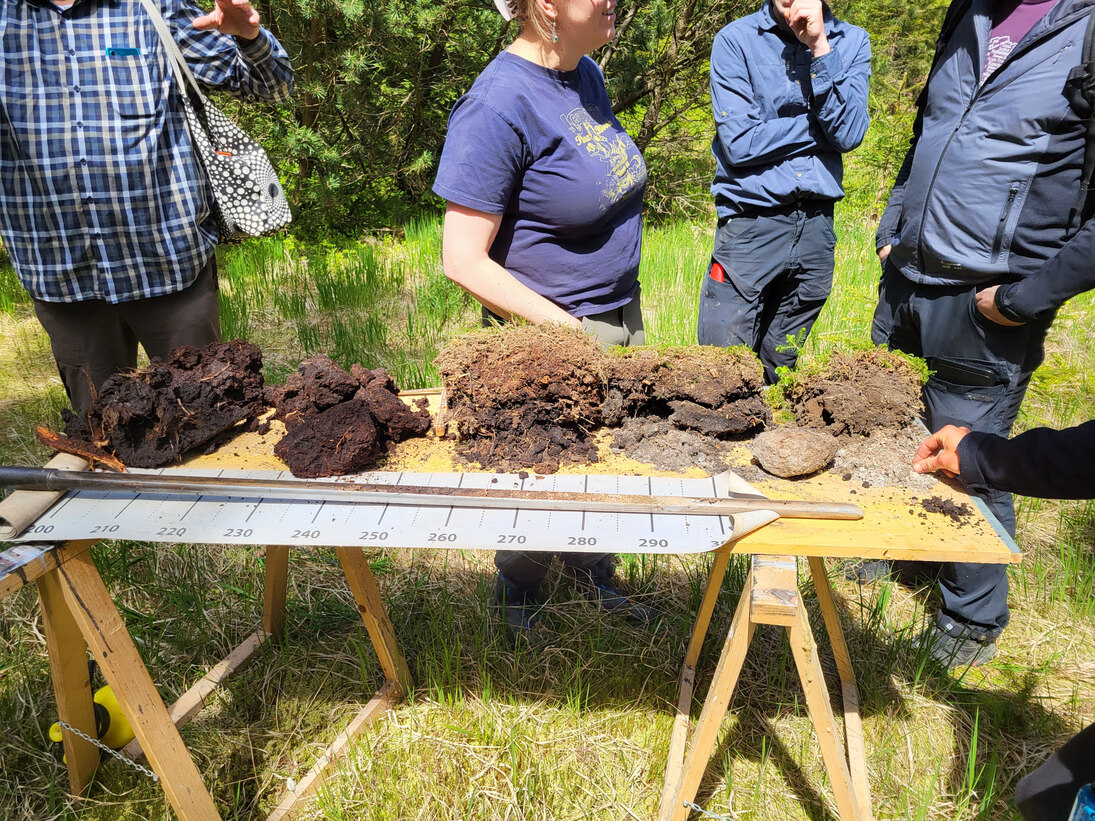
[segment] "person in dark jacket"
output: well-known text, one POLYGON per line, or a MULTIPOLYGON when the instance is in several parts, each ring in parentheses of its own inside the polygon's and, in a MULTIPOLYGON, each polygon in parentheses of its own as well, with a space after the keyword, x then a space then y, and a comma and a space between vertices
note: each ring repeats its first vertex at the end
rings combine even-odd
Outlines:
MULTIPOLYGON (((940 470, 961 480, 972 487, 995 488, 1025 495, 1049 498, 1087 499, 1095 497, 1095 419, 1078 426, 1062 430, 1036 428, 1009 440, 992 434, 973 432, 964 427, 946 426, 925 440, 914 457, 914 471, 925 473, 940 470)), ((1026 821, 1067 821, 1078 789, 1095 780, 1095 724, 1091 724, 1072 738, 1037 769, 1022 779, 1016 789, 1015 800, 1026 821)))
MULTIPOLYGON (((1088 264, 1095 252, 1095 220, 1082 223, 1070 207, 1077 201, 1085 148, 1087 107, 1071 90, 1070 79, 1081 58, 1085 28, 1095 0, 1000 0, 970 5, 947 40, 927 83, 922 126, 916 131, 880 224, 876 244, 882 265, 879 299, 872 327, 872 340, 926 359, 932 374, 923 392, 926 425, 932 430, 951 424, 1005 437, 1010 432, 1031 375, 1042 361, 1044 336, 1059 306, 1091 285, 1088 264)), ((921 639, 937 657, 952 659, 954 666, 980 663, 995 655, 997 638, 1008 624, 1007 577, 1004 565, 948 564, 940 577, 942 607, 921 639)), ((981 493, 995 516, 1009 533, 1015 530, 1014 510, 1009 493, 995 488, 981 493)), ((861 566, 861 581, 879 576, 877 563, 861 566)))
POLYGON ((702 345, 746 345, 760 356, 768 383, 777 381, 777 368, 794 366, 798 347, 811 329, 831 290, 835 262, 834 202, 844 197, 842 155, 860 145, 868 127, 868 89, 871 59, 869 38, 865 30, 834 18, 822 0, 766 0, 757 12, 729 23, 715 37, 710 60, 710 88, 716 131, 712 146, 717 169, 711 186, 718 218, 712 259, 701 290, 697 337, 702 345))

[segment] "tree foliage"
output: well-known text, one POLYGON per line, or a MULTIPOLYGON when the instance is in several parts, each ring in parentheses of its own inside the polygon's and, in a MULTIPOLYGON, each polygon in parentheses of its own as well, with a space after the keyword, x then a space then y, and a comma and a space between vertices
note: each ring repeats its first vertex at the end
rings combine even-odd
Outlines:
MULTIPOLYGON (((289 51, 297 72, 297 97, 285 107, 241 108, 236 113, 264 142, 280 167, 300 228, 311 233, 341 232, 351 236, 399 224, 424 211, 436 211, 442 205, 429 190, 443 145, 448 111, 490 59, 516 35, 516 25, 502 20, 489 0, 293 0, 278 6, 262 0, 257 4, 265 23, 289 51)), ((617 10, 617 39, 593 56, 602 67, 617 114, 644 153, 651 176, 646 208, 650 217, 694 216, 710 209, 708 189, 711 174, 708 60, 713 37, 724 24, 756 8, 757 0, 621 0, 617 10)), ((871 31, 875 57, 872 90, 873 129, 850 170, 849 187, 867 208, 882 199, 903 154, 912 101, 927 68, 945 0, 930 0, 914 5, 894 0, 837 0, 835 12, 871 31)))

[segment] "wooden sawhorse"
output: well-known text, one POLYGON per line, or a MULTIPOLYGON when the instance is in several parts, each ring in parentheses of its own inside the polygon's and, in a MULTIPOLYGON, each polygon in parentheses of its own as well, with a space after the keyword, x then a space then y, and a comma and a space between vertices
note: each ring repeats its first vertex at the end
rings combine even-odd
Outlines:
POLYGON ((823 760, 830 778, 841 821, 873 821, 863 742, 858 695, 850 658, 840 625, 823 559, 809 556, 809 565, 838 670, 843 694, 846 750, 841 749, 817 648, 797 583, 797 561, 795 557, 755 555, 687 753, 685 752, 696 665, 732 550, 732 542, 717 551, 686 653, 658 821, 683 821, 687 818, 715 745, 718 730, 727 711, 757 624, 773 624, 786 628, 811 720, 820 744, 823 760))
MULTIPOLYGON (((146 756, 177 816, 185 821, 208 821, 221 818, 177 730, 194 716, 217 685, 245 665, 265 642, 283 631, 289 547, 267 547, 265 575, 263 625, 168 708, 164 704, 88 551, 96 540, 84 540, 54 545, 0 579, 0 596, 8 595, 28 583, 35 582, 40 596, 47 649, 60 720, 94 738, 96 733, 87 658, 89 649, 131 725, 136 739, 122 752, 129 757, 146 756)), ((396 644, 393 630, 362 547, 335 547, 341 566, 385 675, 386 682, 268 818, 272 821, 290 817, 297 802, 321 785, 327 768, 368 722, 399 701, 413 686, 409 669, 396 644)), ((65 729, 62 733, 71 794, 83 795, 99 763, 99 749, 65 729)))

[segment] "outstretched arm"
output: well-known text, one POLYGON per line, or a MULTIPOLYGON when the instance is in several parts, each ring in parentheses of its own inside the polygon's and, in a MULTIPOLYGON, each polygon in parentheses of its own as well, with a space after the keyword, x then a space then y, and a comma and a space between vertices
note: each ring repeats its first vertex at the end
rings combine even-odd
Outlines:
POLYGON ((914 470, 920 473, 941 470, 951 476, 957 475, 973 489, 993 489, 1046 498, 1086 499, 1095 497, 1095 419, 1067 429, 1035 428, 1010 439, 987 433, 971 432, 967 429, 947 426, 924 440, 914 459, 914 470))

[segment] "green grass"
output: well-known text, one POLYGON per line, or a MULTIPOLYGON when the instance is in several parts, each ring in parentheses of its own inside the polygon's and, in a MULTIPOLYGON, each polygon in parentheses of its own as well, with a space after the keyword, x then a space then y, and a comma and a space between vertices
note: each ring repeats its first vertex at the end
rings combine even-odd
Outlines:
MULTIPOLYGON (((489 551, 376 551, 370 559, 417 690, 361 736, 341 775, 307 809, 304 816, 331 819, 490 819, 651 818, 658 803, 683 651, 707 571, 708 557, 622 557, 621 576, 669 616, 656 628, 636 628, 595 612, 557 572, 549 575, 545 619, 558 638, 538 652, 510 650, 489 606, 493 567, 489 551)), ((1009 797, 1016 781, 1069 735, 1095 718, 1095 560, 1095 505, 1020 499, 1018 536, 1027 560, 1011 574, 1013 619, 994 663, 957 677, 931 675, 912 642, 934 603, 933 594, 886 583, 863 589, 834 577, 859 680, 876 818, 927 821, 1013 818, 1009 797)), ((249 338, 263 347, 268 377, 281 381, 304 356, 325 352, 341 363, 387 367, 404 389, 437 384, 433 358, 447 338, 477 324, 477 306, 440 274, 438 222, 407 225, 402 236, 358 245, 303 247, 289 240, 260 240, 225 251, 220 260, 225 335, 249 338)), ((183 735, 225 818, 261 818, 276 805, 287 778, 299 778, 384 678, 331 550, 292 552, 286 638, 223 688, 183 735)), ((262 560, 252 549, 115 542, 97 545, 93 555, 163 696, 171 701, 255 628, 262 604, 262 560)), ((707 811, 740 819, 827 819, 836 815, 785 641, 778 630, 760 628, 699 797, 707 811)), ((158 819, 172 817, 158 786, 114 761, 103 766, 87 800, 66 797, 67 779, 46 738, 55 713, 35 591, 28 589, 0 602, 0 818, 158 819)), ((0 268, 0 464, 40 464, 49 454, 33 437, 34 424, 58 427, 64 396, 30 305, 8 268, 0 268)), ((646 231, 641 275, 649 341, 661 344, 693 343, 698 290, 711 250, 713 226, 680 224, 646 231)), ((1018 425, 1070 425, 1091 416, 1095 401, 1095 295, 1084 295, 1061 311, 1018 425)), ((805 361, 867 340, 878 273, 871 226, 840 214, 838 270, 832 296, 803 351, 805 361)), ((700 661, 698 692, 703 695, 748 565, 735 558, 722 588, 711 635, 700 661)), ((820 613, 810 614, 820 638, 820 613)))

